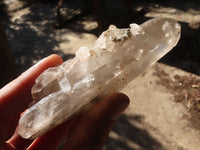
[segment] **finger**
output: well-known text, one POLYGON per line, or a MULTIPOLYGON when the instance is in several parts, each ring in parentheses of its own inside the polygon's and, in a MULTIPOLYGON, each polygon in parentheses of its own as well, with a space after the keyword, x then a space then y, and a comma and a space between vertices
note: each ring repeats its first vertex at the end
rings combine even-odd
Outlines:
POLYGON ((14 118, 13 120, 4 120, 0 119, 0 148, 4 142, 8 140, 13 133, 16 127, 18 120, 18 118, 14 118))
POLYGON ((101 149, 104 143, 106 137, 107 137, 110 130, 114 122, 121 114, 127 107, 129 104, 129 100, 127 96, 123 94, 119 93, 117 93, 107 97, 101 101, 89 112, 85 115, 80 118, 72 128, 68 139, 63 149, 69 150, 74 149, 91 150, 89 149, 97 150, 101 149))
POLYGON ((0 90, 0 118, 6 118, 16 116, 20 114, 21 112, 25 110, 25 109, 32 100, 31 95, 31 89, 34 84, 36 78, 45 70, 50 67, 52 67, 62 63, 62 58, 57 55, 52 55, 44 59, 37 64, 32 67, 13 81, 0 90))
POLYGON ((25 150, 28 146, 29 145, 33 142, 33 140, 25 139, 21 137, 18 133, 18 127, 17 127, 14 134, 13 135, 6 143, 6 145, 12 147, 16 150, 25 150))
POLYGON ((56 127, 50 131, 48 132, 44 135, 38 138, 31 144, 27 150, 47 150, 45 149, 52 150, 57 150, 60 145, 64 140, 65 138, 66 140, 69 131, 71 127, 75 120, 74 118, 73 120, 69 120, 62 124, 56 127))
POLYGON ((10 83, 4 87, 0 90, 0 131, 1 135, 0 138, 0 145, 8 139, 13 133, 17 125, 18 120, 21 112, 25 110, 25 109, 32 100, 31 95, 31 88, 33 85, 36 78, 46 69, 50 67, 52 67, 62 63, 62 59, 57 55, 51 55, 32 67, 15 80, 10 83))

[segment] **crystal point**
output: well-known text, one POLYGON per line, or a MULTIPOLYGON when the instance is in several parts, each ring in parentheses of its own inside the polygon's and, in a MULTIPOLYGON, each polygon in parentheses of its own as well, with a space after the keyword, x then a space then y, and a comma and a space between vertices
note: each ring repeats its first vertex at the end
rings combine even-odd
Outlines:
POLYGON ((119 29, 111 24, 108 30, 102 33, 92 48, 82 47, 76 52, 76 57, 63 63, 63 64, 57 67, 46 69, 36 80, 36 82, 32 89, 32 95, 33 99, 36 104, 29 108, 20 119, 19 124, 19 134, 23 137, 33 139, 41 135, 70 118, 78 114, 80 114, 90 109, 96 101, 101 99, 110 93, 121 90, 124 86, 146 70, 150 65, 154 63, 163 56, 175 46, 179 40, 180 36, 180 25, 174 20, 166 18, 154 18, 140 25, 135 24, 131 24, 129 29, 119 29))

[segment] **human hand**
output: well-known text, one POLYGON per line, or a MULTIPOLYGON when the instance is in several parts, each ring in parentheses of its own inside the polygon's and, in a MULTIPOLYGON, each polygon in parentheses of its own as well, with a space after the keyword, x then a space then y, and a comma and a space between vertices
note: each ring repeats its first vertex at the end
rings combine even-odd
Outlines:
POLYGON ((57 55, 51 55, 32 67, 16 79, 4 87, 0 91, 0 150, 25 150, 23 149, 32 150, 57 150, 60 144, 65 140, 65 142, 63 145, 62 150, 101 150, 112 126, 115 121, 120 115, 127 107, 129 103, 129 98, 125 95, 120 93, 116 93, 109 96, 105 98, 101 101, 91 110, 85 114, 79 117, 71 119, 56 127, 42 136, 37 138, 34 140, 23 139, 18 133, 17 128, 18 121, 22 112, 27 108, 29 103, 32 101, 31 94, 31 89, 34 84, 36 78, 45 70, 50 67, 58 65, 62 63, 62 59, 57 55))

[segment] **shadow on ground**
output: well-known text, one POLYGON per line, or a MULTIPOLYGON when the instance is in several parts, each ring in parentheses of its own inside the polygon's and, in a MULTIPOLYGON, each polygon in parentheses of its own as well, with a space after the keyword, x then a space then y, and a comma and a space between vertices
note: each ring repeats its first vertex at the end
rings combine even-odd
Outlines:
MULTIPOLYGON (((68 55, 62 53, 59 49, 58 44, 60 41, 59 39, 55 39, 55 35, 64 29, 57 30, 52 26, 55 22, 55 11, 57 3, 56 1, 43 3, 33 2, 33 1, 27 5, 31 6, 30 7, 29 13, 14 21, 6 21, 7 29, 8 33, 9 41, 13 41, 11 47, 14 53, 16 60, 21 72, 25 70, 38 60, 44 58, 50 54, 55 53, 60 55, 66 59, 74 57, 72 53, 68 55)), ((160 60, 160 62, 173 66, 177 67, 186 71, 200 75, 200 47, 199 43, 200 39, 200 30, 194 30, 189 28, 187 24, 182 23, 182 36, 180 41, 178 45, 168 54, 164 58, 160 60)), ((141 23, 149 18, 144 18, 144 13, 148 10, 148 6, 161 5, 167 7, 172 7, 177 8, 181 10, 187 11, 189 9, 197 9, 197 5, 193 1, 189 3, 182 3, 181 1, 171 2, 151 1, 153 2, 141 1, 143 2, 132 1, 132 6, 135 11, 138 7, 143 7, 142 11, 135 12, 131 15, 127 13, 126 8, 120 1, 116 1, 116 4, 111 7, 106 0, 104 11, 105 17, 105 21, 107 25, 111 24, 115 24, 119 27, 127 27, 132 22, 141 23)), ((75 33, 89 33, 97 35, 97 29, 89 30, 85 30, 83 25, 80 21, 76 21, 75 23, 67 25, 64 28, 71 31, 75 33)), ((72 9, 77 10, 81 5, 80 0, 79 3, 75 4, 71 1, 66 1, 63 7, 68 7, 71 11, 72 9)), ((82 20, 86 20, 91 19, 91 17, 87 16, 78 19, 82 20)), ((113 2, 112 0, 109 2, 113 2)), ((96 18, 92 18, 94 20, 96 18)))
POLYGON ((48 7, 44 7, 35 5, 30 8, 30 13, 28 13, 22 16, 24 18, 17 19, 13 22, 10 21, 9 24, 8 28, 8 33, 9 41, 12 41, 11 47, 13 51, 16 58, 16 63, 17 63, 19 67, 21 72, 25 70, 32 65, 37 61, 53 53, 55 53, 59 55, 65 59, 65 60, 73 57, 75 55, 71 54, 63 54, 61 50, 60 52, 57 47, 58 47, 58 43, 59 41, 55 39, 55 33, 51 30, 54 30, 51 24, 51 20, 53 16, 53 10, 42 10, 45 9, 49 9, 48 7), (49 11, 50 15, 45 14, 45 11, 49 11))
POLYGON ((143 122, 144 117, 139 115, 131 115, 133 116, 122 115, 114 126, 112 130, 112 131, 114 135, 111 134, 106 145, 105 150, 112 150, 110 149, 117 150, 162 150, 166 149, 161 145, 162 144, 158 141, 153 137, 151 135, 147 130, 140 128, 134 124, 136 124, 136 123, 141 125, 145 122, 143 122))
POLYGON ((195 74, 200 75, 200 47, 199 43, 200 39, 200 29, 196 30, 192 29, 187 26, 189 25, 185 23, 181 23, 182 29, 181 38, 178 44, 173 50, 160 60, 160 62, 170 65, 195 74))

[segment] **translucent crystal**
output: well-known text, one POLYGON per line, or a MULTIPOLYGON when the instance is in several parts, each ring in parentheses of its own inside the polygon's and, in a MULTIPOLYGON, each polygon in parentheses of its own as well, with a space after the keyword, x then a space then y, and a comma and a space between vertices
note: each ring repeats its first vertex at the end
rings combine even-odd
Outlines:
POLYGON ((180 25, 174 20, 166 18, 155 18, 140 25, 134 24, 130 24, 130 28, 126 29, 118 29, 112 24, 107 31, 103 32, 95 43, 93 48, 81 47, 76 53, 76 57, 68 61, 57 67, 48 69, 41 74, 36 80, 36 82, 32 89, 32 95, 33 99, 36 104, 29 108, 20 119, 19 124, 19 134, 23 137, 32 139, 40 136, 52 128, 72 117, 88 110, 99 100, 108 94, 120 90, 128 83, 141 74, 152 64, 162 57, 176 45, 180 37, 180 25))

